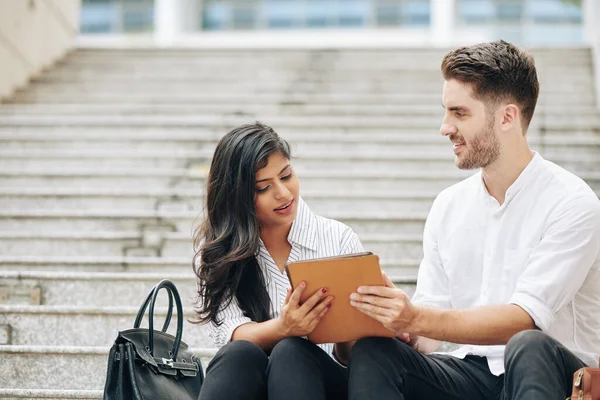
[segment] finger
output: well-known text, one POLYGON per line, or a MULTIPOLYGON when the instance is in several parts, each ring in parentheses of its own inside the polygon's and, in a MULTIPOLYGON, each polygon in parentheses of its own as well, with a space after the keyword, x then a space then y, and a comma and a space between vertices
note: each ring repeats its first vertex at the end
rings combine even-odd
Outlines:
POLYGON ((349 303, 354 307, 361 311, 370 313, 378 316, 382 318, 387 318, 389 310, 388 309, 365 303, 353 301, 353 300, 349 303))
POLYGON ((293 289, 289 288, 288 287, 286 297, 284 301, 284 305, 288 304, 288 303, 290 300, 292 292, 292 290, 293 289))
POLYGON ((384 316, 376 314, 370 311, 360 308, 357 307, 358 310, 363 313, 376 320, 385 326, 386 324, 386 320, 384 316))
POLYGON ((411 340, 410 334, 406 333, 398 333, 396 336, 397 338, 405 343, 409 343, 411 340))
POLYGON ((327 298, 322 301, 313 308, 307 313, 306 317, 310 322, 314 319, 320 319, 320 314, 321 314, 323 310, 327 310, 330 308, 333 301, 333 297, 332 296, 328 296, 327 298))
POLYGON ((406 295, 401 289, 393 288, 382 286, 362 286, 357 289, 357 293, 362 294, 369 294, 376 295, 382 297, 393 298, 406 297, 406 295))
POLYGON ((384 271, 382 271, 382 277, 384 281, 384 285, 387 287, 391 288, 395 288, 395 286, 394 284, 384 271))
POLYGON ((321 300, 327 291, 327 289, 326 288, 322 288, 317 291, 303 303, 300 309, 303 313, 308 314, 321 300))
POLYGON ((398 300, 389 298, 372 295, 362 295, 354 293, 350 295, 350 300, 362 303, 365 303, 388 309, 397 308, 398 306, 398 300))
POLYGON ((303 280, 296 288, 293 292, 290 298, 290 304, 296 309, 299 305, 299 301, 300 303, 301 296, 306 286, 306 284, 303 280))

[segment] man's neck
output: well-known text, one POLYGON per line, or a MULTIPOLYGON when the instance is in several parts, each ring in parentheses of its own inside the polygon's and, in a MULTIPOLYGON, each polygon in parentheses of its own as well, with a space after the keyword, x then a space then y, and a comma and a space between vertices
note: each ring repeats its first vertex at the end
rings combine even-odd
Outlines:
POLYGON ((506 193, 508 189, 517 179, 533 158, 534 155, 526 144, 524 146, 520 146, 510 153, 506 152, 494 163, 487 167, 482 169, 482 175, 484 183, 490 195, 496 199, 501 206, 505 201, 506 193))

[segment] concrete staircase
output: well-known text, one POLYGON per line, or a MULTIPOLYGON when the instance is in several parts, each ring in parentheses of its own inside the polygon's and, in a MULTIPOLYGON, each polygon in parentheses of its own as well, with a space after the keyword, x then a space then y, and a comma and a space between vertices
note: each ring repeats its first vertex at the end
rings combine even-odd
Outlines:
MULTIPOLYGON (((193 317, 194 276, 191 267, 191 232, 201 210, 206 173, 216 141, 234 125, 260 120, 271 125, 292 144, 303 197, 315 212, 343 221, 355 229, 367 249, 381 256, 383 268, 409 292, 413 291, 421 251, 421 233, 430 204, 437 192, 470 174, 455 168, 450 144, 437 132, 442 116, 439 66, 444 52, 436 50, 257 51, 144 50, 81 50, 71 55, 66 62, 0 106, 0 374, 0 398, 101 398, 109 348, 119 329, 131 328, 138 308, 150 288, 161 278, 172 278, 182 293, 187 317, 193 317)), ((585 179, 600 193, 600 118, 595 106, 590 51, 586 49, 534 50, 543 90, 529 135, 532 147, 585 179)), ((215 352, 204 327, 185 323, 184 339, 206 362, 215 352)))

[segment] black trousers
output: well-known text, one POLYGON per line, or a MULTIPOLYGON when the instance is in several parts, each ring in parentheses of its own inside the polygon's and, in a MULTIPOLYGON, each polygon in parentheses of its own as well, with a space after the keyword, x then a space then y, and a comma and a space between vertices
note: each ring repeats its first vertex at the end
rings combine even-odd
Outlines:
POLYGON ((208 367, 200 395, 199 400, 261 400, 265 399, 274 400, 346 400, 348 383, 347 370, 335 362, 332 358, 316 345, 302 338, 287 338, 277 344, 269 356, 255 344, 245 341, 234 341, 221 348, 208 367))
POLYGON ((486 357, 467 356, 464 360, 445 355, 422 355, 407 345, 395 339, 379 338, 368 338, 360 340, 352 350, 349 368, 349 400, 356 400, 503 400, 564 400, 570 395, 573 373, 585 364, 558 342, 540 331, 532 330, 521 332, 513 337, 506 346, 505 355, 505 374, 496 377, 489 371, 486 357))

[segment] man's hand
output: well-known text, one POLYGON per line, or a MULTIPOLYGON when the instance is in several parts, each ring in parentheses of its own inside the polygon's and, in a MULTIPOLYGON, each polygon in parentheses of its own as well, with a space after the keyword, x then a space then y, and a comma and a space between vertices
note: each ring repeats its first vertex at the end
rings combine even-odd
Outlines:
POLYGON ((417 318, 420 310, 412 304, 405 292, 395 287, 389 278, 382 272, 384 280, 385 286, 365 286, 357 288, 357 293, 352 293, 350 296, 352 306, 382 323, 387 328, 396 333, 396 336, 407 343, 411 342, 409 334, 412 326, 417 318))

